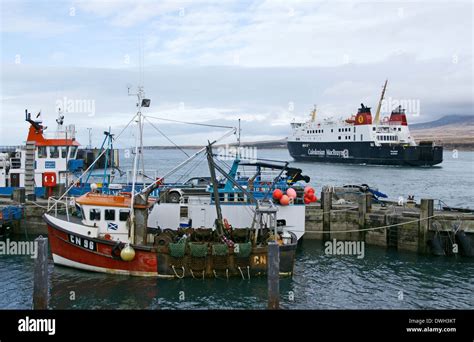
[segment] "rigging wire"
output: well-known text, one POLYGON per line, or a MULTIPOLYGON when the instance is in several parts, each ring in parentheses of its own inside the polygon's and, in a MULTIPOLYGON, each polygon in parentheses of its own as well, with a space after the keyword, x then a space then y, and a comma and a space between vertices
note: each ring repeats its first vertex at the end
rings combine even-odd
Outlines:
POLYGON ((173 122, 185 124, 195 125, 199 126, 212 127, 219 128, 234 129, 236 128, 231 126, 217 125, 200 123, 185 121, 170 119, 163 118, 147 115, 146 117, 158 120, 173 122))
POLYGON ((176 147, 188 157, 190 156, 178 145, 173 141, 163 132, 157 127, 145 116, 144 117, 145 119, 152 127, 176 147))

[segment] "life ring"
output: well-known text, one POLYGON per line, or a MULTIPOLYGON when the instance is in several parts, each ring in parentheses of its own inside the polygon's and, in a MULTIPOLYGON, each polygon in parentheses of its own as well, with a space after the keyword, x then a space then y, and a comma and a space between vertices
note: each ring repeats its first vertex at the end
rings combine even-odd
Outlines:
POLYGON ((364 117, 363 116, 359 116, 357 120, 359 124, 362 124, 364 121, 364 117))
POLYGON ((126 245, 122 242, 117 242, 112 249, 111 252, 112 257, 117 260, 121 260, 121 256, 120 255, 122 250, 125 246, 126 245))

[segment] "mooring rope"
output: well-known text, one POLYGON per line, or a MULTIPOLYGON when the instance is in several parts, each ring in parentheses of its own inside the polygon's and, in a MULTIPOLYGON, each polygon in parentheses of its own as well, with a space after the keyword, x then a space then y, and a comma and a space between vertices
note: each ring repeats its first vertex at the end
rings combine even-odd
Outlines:
POLYGON ((241 274, 243 280, 245 280, 245 278, 242 271, 240 266, 237 266, 237 267, 239 270, 241 274))
POLYGON ((184 266, 181 267, 182 271, 183 271, 182 276, 179 276, 177 273, 174 265, 172 265, 172 268, 177 278, 182 279, 184 278, 185 274, 185 270, 184 266))
POLYGON ((385 229, 396 226, 400 226, 404 225, 418 222, 436 217, 441 216, 443 215, 433 215, 428 217, 420 219, 394 224, 376 227, 370 228, 357 229, 353 230, 337 231, 331 231, 333 230, 327 231, 321 231, 321 233, 348 233, 353 232, 370 231, 374 230, 385 229))
POLYGON ((316 215, 320 215, 329 214, 332 212, 339 212, 348 211, 356 209, 358 209, 358 205, 357 207, 353 207, 342 209, 331 209, 328 211, 318 212, 312 214, 316 215))

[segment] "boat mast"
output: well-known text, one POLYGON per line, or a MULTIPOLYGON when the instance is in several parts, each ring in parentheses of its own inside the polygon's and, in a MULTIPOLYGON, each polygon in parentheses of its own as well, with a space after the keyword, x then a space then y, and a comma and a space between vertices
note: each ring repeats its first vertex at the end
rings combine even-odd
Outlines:
POLYGON ((311 121, 314 122, 315 122, 317 109, 317 105, 314 105, 314 107, 311 113, 311 121))
MULTIPOLYGON (((142 177, 144 177, 144 160, 142 155, 143 149, 143 128, 144 120, 143 115, 141 111, 142 107, 150 107, 150 100, 145 98, 144 97, 144 91, 142 86, 139 86, 136 94, 130 94, 130 88, 128 88, 128 96, 137 96, 137 100, 138 100, 136 105, 138 108, 136 116, 137 118, 137 127, 138 133, 135 146, 135 151, 132 176, 132 191, 130 213, 131 211, 130 220, 130 235, 131 243, 146 243, 146 241, 135 241, 135 228, 136 230, 135 222, 136 220, 134 207, 136 199, 135 193, 137 176, 138 162, 141 161, 143 174, 142 177)), ((146 239, 146 233, 140 232, 139 237, 146 239)))
POLYGON ((384 84, 380 99, 377 109, 374 122, 375 122, 376 125, 378 125, 380 121, 380 114, 382 102, 384 98, 384 93, 385 95, 386 88, 388 81, 388 79, 387 79, 384 84))
POLYGON ((206 149, 209 168, 213 190, 214 200, 217 216, 216 221, 215 219, 216 230, 219 236, 223 236, 223 220, 218 189, 218 183, 216 177, 215 169, 214 164, 212 152, 212 146, 209 141, 206 149))

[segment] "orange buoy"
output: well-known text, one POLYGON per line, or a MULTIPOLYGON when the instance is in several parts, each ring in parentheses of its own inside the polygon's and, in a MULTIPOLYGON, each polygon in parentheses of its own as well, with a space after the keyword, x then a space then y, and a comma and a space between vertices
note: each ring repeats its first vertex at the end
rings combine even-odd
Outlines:
POLYGON ((279 189, 275 189, 273 192, 273 198, 276 200, 280 200, 283 195, 283 192, 279 189))
POLYGON ((280 200, 280 204, 284 206, 288 205, 290 201, 290 198, 286 195, 282 195, 281 199, 280 200))

